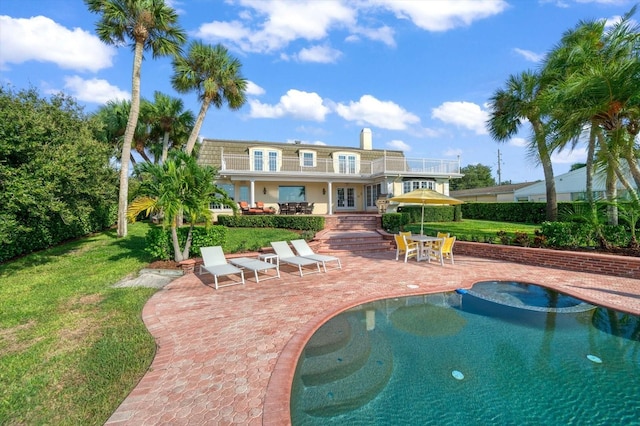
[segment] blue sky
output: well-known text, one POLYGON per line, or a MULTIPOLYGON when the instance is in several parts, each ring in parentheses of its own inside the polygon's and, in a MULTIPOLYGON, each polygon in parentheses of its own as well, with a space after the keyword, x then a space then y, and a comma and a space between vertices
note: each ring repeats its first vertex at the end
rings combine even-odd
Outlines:
MULTIPOLYGON (((191 38, 213 44, 222 43, 243 63, 242 74, 249 82, 247 104, 238 111, 210 108, 201 131, 201 137, 286 142, 298 140, 308 143, 358 147, 361 128, 372 128, 374 149, 401 149, 410 158, 461 159, 461 166, 480 163, 491 167, 497 180, 498 150, 501 152, 502 181, 522 182, 543 179, 543 170, 528 157, 525 143, 530 131, 526 125, 519 136, 506 143, 498 144, 488 135, 484 124, 488 116, 487 101, 495 90, 502 87, 509 75, 538 67, 543 56, 558 43, 563 32, 575 26, 580 20, 605 19, 613 22, 632 7, 635 0, 438 0, 426 1, 383 0, 367 1, 171 0, 171 4, 180 14, 180 24, 191 38)), ((104 46, 94 34, 98 16, 88 12, 83 0, 6 0, 0 2, 0 83, 20 89, 33 86, 43 94, 64 92, 74 97, 91 113, 112 98, 130 98, 132 57, 129 47, 104 46)), ((196 94, 179 95, 170 85, 171 63, 169 59, 152 59, 149 53, 142 64, 142 96, 151 100, 155 90, 183 99, 186 108, 197 114, 199 107, 196 94)), ((566 173, 572 163, 584 161, 584 150, 579 147, 573 152, 563 152, 554 157, 554 174, 566 173)))

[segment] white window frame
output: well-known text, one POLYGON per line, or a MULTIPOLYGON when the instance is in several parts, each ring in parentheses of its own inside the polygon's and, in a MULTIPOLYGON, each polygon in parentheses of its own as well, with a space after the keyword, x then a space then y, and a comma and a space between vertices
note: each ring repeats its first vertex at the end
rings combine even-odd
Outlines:
POLYGON ((420 189, 424 188, 434 190, 436 190, 436 182, 432 180, 420 179, 415 179, 413 180, 407 180, 403 182, 403 193, 406 193, 416 189, 420 189))
POLYGON ((360 171, 360 155, 356 153, 348 152, 333 152, 334 171, 335 173, 344 174, 358 174, 360 171))
POLYGON ((256 147, 254 148, 250 148, 249 152, 251 161, 250 162, 251 171, 264 171, 275 172, 280 171, 282 164, 282 157, 281 150, 268 147, 256 147), (256 164, 257 156, 261 156, 260 164, 256 164))
POLYGON ((300 164, 301 167, 317 167, 317 155, 315 151, 309 150, 300 150, 299 152, 300 164), (307 164, 305 160, 308 160, 308 155, 312 156, 311 157, 311 164, 307 164))

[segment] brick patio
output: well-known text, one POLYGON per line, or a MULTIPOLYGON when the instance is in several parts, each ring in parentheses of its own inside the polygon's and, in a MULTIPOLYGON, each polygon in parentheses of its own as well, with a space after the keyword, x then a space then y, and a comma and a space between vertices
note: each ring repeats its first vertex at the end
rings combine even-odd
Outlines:
POLYGON ((538 267, 467 256, 456 256, 456 264, 443 266, 410 260, 407 264, 395 261, 393 251, 384 253, 340 256, 344 270, 299 277, 291 267, 281 266, 282 278, 256 284, 251 278, 244 287, 240 285, 214 290, 212 276, 185 275, 157 292, 144 307, 143 320, 158 344, 157 354, 148 372, 106 423, 110 425, 193 425, 212 424, 289 425, 289 393, 295 365, 306 341, 321 324, 338 312, 361 303, 381 298, 414 295, 468 288, 478 281, 507 280, 540 284, 597 304, 640 315, 640 280, 538 267))

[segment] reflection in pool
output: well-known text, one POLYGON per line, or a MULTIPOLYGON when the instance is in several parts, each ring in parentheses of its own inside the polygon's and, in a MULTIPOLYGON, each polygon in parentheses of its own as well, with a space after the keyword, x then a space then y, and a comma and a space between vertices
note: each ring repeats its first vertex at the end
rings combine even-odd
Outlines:
POLYGON ((639 424, 640 413, 640 317, 590 305, 579 300, 538 286, 505 282, 477 283, 471 290, 378 301, 356 307, 337 316, 322 326, 309 341, 298 364, 291 397, 291 416, 293 425, 396 424, 537 424, 587 424, 592 425, 639 424))

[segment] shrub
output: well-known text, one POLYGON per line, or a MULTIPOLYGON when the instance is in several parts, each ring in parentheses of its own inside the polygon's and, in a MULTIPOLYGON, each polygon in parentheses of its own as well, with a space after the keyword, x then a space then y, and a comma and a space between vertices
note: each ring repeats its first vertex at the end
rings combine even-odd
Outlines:
POLYGON ((382 226, 384 230, 390 233, 398 233, 404 226, 410 222, 410 216, 406 214, 402 213, 386 213, 382 215, 382 226))
MULTIPOLYGON (((169 260, 174 258, 173 245, 171 239, 171 229, 159 226, 155 226, 149 230, 146 236, 146 245, 145 250, 155 258, 153 259, 169 260)), ((189 258, 200 256, 200 247, 223 245, 226 240, 226 228, 222 226, 214 226, 205 227, 194 227, 192 237, 192 245, 190 248, 189 258)), ((177 228, 180 245, 184 247, 189 229, 188 227, 177 228)))
POLYGON ((229 227, 247 227, 260 228, 262 227, 301 230, 305 230, 317 232, 324 229, 324 217, 320 216, 300 215, 237 215, 233 216, 229 215, 218 215, 218 224, 229 227))

